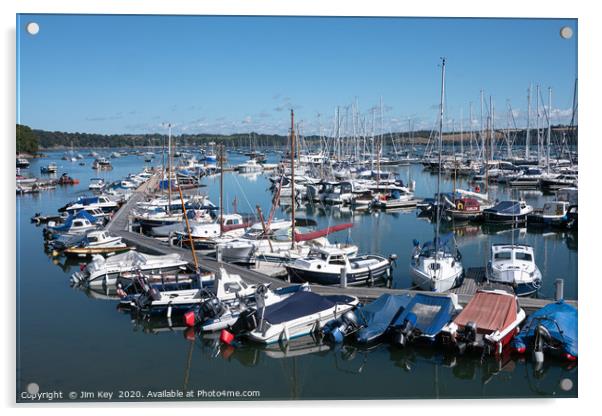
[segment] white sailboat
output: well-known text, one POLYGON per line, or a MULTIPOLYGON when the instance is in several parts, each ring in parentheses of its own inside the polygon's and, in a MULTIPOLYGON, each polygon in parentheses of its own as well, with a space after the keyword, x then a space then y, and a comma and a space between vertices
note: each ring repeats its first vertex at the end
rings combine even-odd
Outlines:
MULTIPOLYGON (((464 276, 464 270, 461 261, 461 257, 456 248, 451 246, 451 241, 447 244, 441 240, 439 232, 440 224, 440 204, 437 204, 435 241, 425 243, 421 248, 418 241, 414 240, 415 249, 411 256, 410 269, 410 274, 414 283, 424 290, 439 292, 447 291, 461 284, 464 276)), ((442 142, 442 129, 444 113, 445 75, 445 59, 442 59, 442 74, 439 127, 439 164, 437 184, 437 200, 440 196, 441 168, 442 142)))

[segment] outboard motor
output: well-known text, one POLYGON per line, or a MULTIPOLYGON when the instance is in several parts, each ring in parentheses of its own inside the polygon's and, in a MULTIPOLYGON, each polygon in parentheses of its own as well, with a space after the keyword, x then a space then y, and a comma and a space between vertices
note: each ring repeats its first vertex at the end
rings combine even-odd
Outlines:
POLYGON ((460 354, 464 353, 468 345, 474 344, 476 342, 477 330, 477 324, 473 321, 469 321, 466 325, 462 334, 462 342, 459 342, 457 346, 460 354))
POLYGON ((404 321, 400 327, 395 329, 393 336, 393 343, 399 346, 404 347, 408 341, 411 337, 417 321, 417 316, 413 313, 409 313, 404 321))
POLYGON ((536 366, 536 370, 541 368, 543 364, 544 360, 544 351, 546 346, 551 340, 551 336, 547 328, 539 323, 535 331, 535 338, 534 343, 533 358, 536 366))
POLYGON ((358 323, 356 315, 353 311, 348 311, 338 319, 330 322, 324 327, 323 332, 327 340, 336 344, 343 342, 344 338, 359 329, 360 325, 358 323))

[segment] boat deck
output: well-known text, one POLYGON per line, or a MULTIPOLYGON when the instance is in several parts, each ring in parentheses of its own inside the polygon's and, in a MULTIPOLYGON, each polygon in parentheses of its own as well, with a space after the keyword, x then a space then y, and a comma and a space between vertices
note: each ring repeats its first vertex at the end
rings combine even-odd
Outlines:
MULTIPOLYGON (((190 250, 171 245, 139 233, 129 231, 129 213, 145 196, 150 195, 157 186, 158 176, 156 175, 136 190, 130 198, 118 211, 107 225, 107 230, 114 235, 121 236, 125 242, 151 254, 162 254, 177 253, 181 255, 183 259, 193 264, 193 258, 190 250)), ((229 273, 238 274, 246 281, 252 284, 268 284, 273 288, 288 286, 290 284, 281 278, 273 277, 278 274, 271 270, 274 266, 269 266, 269 270, 261 267, 254 269, 218 261, 213 257, 197 252, 197 258, 201 269, 206 271, 217 272, 221 266, 229 273), (270 275, 261 272, 262 270, 267 271, 270 275)), ((372 300, 383 294, 415 294, 421 291, 406 289, 393 289, 385 287, 348 287, 312 285, 312 291, 325 295, 344 294, 356 296, 363 300, 372 300)), ((463 305, 467 304, 478 289, 486 289, 507 288, 507 286, 489 284, 485 280, 485 268, 469 268, 466 273, 466 278, 461 286, 451 291, 457 294, 459 303, 463 305)), ((520 305, 528 311, 536 310, 554 301, 553 300, 529 298, 519 298, 520 305)), ((571 300, 565 301, 577 307, 577 301, 571 300)))

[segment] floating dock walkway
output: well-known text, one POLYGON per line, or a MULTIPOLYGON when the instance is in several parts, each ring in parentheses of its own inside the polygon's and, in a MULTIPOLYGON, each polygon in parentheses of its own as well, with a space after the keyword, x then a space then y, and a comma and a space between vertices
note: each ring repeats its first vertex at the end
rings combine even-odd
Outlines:
MULTIPOLYGON (((182 258, 192 264, 193 260, 191 251, 129 230, 129 219, 130 211, 135 207, 137 202, 141 201, 155 189, 158 183, 158 176, 154 175, 151 179, 137 189, 128 200, 115 214, 105 228, 112 234, 122 237, 125 242, 151 254, 166 254, 175 253, 180 254, 182 258)), ((288 286, 290 283, 282 279, 274 277, 256 270, 224 262, 219 262, 213 257, 203 255, 197 251, 197 257, 201 270, 217 273, 221 266, 229 273, 240 275, 244 280, 252 284, 269 284, 273 288, 288 286)), ((337 294, 346 294, 356 296, 363 300, 372 300, 386 293, 395 295, 423 293, 421 291, 402 289, 393 289, 385 287, 352 287, 312 285, 312 292, 326 295, 337 294)), ((485 268, 468 268, 463 284, 451 292, 457 294, 459 303, 463 305, 467 304, 478 289, 500 287, 486 282, 484 278, 485 268)), ((519 298, 520 305, 527 311, 533 311, 555 301, 546 299, 526 298, 519 298)), ((571 300, 566 301, 577 308, 577 301, 571 300)))

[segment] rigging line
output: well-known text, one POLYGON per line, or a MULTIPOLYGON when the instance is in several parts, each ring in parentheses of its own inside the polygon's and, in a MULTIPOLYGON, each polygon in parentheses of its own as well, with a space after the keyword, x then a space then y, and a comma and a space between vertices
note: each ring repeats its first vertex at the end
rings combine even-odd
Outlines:
POLYGON ((250 212, 253 212, 253 208, 252 208, 250 203, 247 197, 246 198, 246 194, 242 188, 238 179, 236 176, 237 175, 233 175, 235 182, 238 186, 250 210, 250 212))

